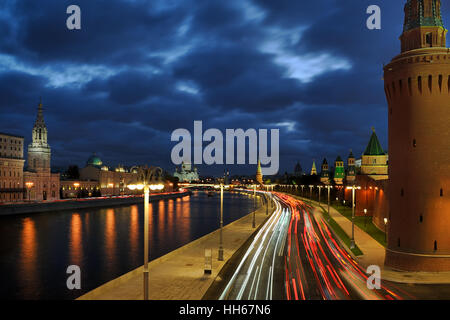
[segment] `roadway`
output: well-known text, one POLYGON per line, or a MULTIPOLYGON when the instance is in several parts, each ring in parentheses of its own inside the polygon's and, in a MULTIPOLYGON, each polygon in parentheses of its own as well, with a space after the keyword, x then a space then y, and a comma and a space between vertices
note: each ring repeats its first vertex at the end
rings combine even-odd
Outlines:
POLYGON ((352 257, 342 246, 324 220, 322 214, 302 201, 295 199, 287 194, 274 193, 274 202, 276 207, 270 218, 257 233, 221 294, 220 299, 243 300, 269 300, 273 299, 306 300, 312 299, 316 300, 367 299, 375 300, 382 299, 412 299, 415 298, 393 284, 381 281, 381 289, 368 290, 367 283, 368 276, 352 257))
POLYGON ((284 289, 282 280, 284 253, 287 234, 287 229, 290 219, 290 214, 289 209, 277 196, 273 197, 275 206, 274 211, 268 220, 259 230, 244 255, 232 276, 218 299, 245 300, 260 300, 283 299, 283 293, 284 289))

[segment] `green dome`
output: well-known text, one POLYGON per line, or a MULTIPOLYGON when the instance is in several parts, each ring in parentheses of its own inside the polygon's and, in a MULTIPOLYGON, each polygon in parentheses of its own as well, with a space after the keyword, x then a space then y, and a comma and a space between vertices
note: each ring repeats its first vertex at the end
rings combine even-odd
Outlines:
POLYGON ((103 163, 99 157, 97 157, 95 153, 90 157, 89 158, 87 162, 87 166, 94 166, 98 167, 102 165, 103 163))

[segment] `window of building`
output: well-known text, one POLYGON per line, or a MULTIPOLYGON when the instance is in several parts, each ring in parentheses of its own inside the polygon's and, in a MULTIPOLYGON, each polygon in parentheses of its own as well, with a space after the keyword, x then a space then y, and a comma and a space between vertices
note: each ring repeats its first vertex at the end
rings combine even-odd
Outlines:
POLYGON ((432 47, 432 33, 427 33, 426 36, 426 45, 430 47, 432 47))

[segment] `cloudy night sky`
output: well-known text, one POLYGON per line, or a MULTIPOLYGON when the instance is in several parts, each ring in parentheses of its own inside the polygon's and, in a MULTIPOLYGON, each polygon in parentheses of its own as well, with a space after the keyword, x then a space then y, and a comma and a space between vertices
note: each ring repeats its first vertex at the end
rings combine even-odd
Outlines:
MULTIPOLYGON (((382 66, 400 52, 399 37, 402 31, 404 1, 356 0, 239 0, 235 1, 191 0, 155 0, 19 1, 1 0, 0 9, 0 131, 23 136, 27 145, 30 141, 39 100, 42 96, 52 152, 52 166, 83 165, 94 151, 108 165, 149 163, 173 171, 169 153, 176 143, 170 141, 171 132, 179 127, 193 131, 193 120, 203 120, 203 128, 231 128, 280 128, 280 173, 292 172, 297 161, 309 172, 313 158, 319 166, 325 156, 331 164, 338 155, 346 158, 351 148, 358 158, 364 150, 374 126, 383 148, 387 149, 387 107, 383 89, 382 66), (382 9, 382 30, 366 29, 366 8, 374 3, 382 9), (80 5, 82 30, 72 31, 66 28, 66 8, 72 4, 80 5)), ((221 174, 225 166, 199 166, 200 175, 221 174)), ((442 13, 445 26, 450 26, 450 1, 442 1, 442 13)), ((232 174, 251 173, 244 167, 232 167, 232 174)))

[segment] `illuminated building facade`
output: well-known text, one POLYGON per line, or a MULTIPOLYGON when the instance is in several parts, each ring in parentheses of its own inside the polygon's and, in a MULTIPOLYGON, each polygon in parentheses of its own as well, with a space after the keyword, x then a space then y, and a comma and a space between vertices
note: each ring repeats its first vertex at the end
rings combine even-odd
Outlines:
POLYGON ((13 202, 18 202, 23 201, 25 191, 23 181, 23 171, 25 159, 23 159, 24 149, 23 151, 24 143, 24 137, 1 133, 0 134, 0 202, 4 203, 13 202))
POLYGON ((83 186, 90 187, 91 185, 89 182, 95 181, 102 196, 119 195, 132 193, 127 189, 127 185, 131 184, 137 177, 136 170, 132 169, 126 169, 122 166, 118 166, 114 169, 110 169, 108 166, 104 165, 100 158, 94 154, 88 159, 85 168, 80 169, 80 182, 83 186))

